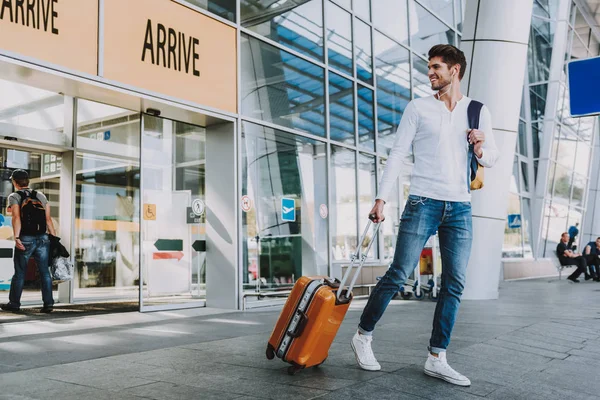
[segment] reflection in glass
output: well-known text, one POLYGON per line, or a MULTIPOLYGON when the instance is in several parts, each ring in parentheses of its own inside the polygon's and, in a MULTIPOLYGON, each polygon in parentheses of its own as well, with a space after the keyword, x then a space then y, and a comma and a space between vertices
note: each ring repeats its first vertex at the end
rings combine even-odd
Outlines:
MULTIPOLYGON (((359 167, 358 171, 359 205, 359 220, 361 224, 360 231, 359 233, 362 234, 364 230, 364 221, 367 221, 368 215, 374 203, 376 194, 376 181, 375 172, 376 166, 375 157, 361 153, 359 153, 358 162, 359 167)), ((375 241, 367 257, 371 259, 377 258, 377 247, 375 241)), ((363 251, 366 251, 366 247, 373 235, 375 228, 373 227, 372 233, 368 235, 363 244, 363 251)))
POLYGON ((532 238, 531 210, 530 199, 523 198, 521 199, 522 215, 522 219, 521 217, 522 224, 523 244, 524 242, 523 250, 523 254, 525 258, 529 258, 533 257, 532 242, 531 238, 532 238))
POLYGON ((374 139, 375 134, 374 129, 374 116, 373 91, 358 84, 358 121, 359 147, 374 151, 375 146, 374 139))
POLYGON ((428 62, 422 59, 413 53, 413 67, 412 72, 413 82, 414 98, 426 97, 434 94, 435 93, 431 88, 431 84, 428 77, 428 62))
POLYGON ((515 156, 513 163, 513 169, 509 188, 511 193, 518 193, 520 192, 519 187, 519 183, 520 179, 519 176, 518 157, 515 156))
POLYGON ((21 139, 59 146, 71 146, 72 140, 64 132, 65 107, 63 95, 21 84, 0 79, 0 136, 21 139))
POLYGON ((575 162, 574 171, 579 174, 586 176, 588 175, 588 171, 591 161, 591 147, 584 142, 580 140, 577 144, 577 148, 575 158, 575 162))
POLYGON ((556 22, 552 22, 533 17, 530 32, 530 39, 528 49, 528 58, 529 80, 532 83, 549 80, 549 76, 553 41, 556 22))
MULTIPOLYGON (((242 213, 243 245, 243 286, 245 290, 276 289, 289 289, 301 275, 328 275, 327 247, 328 237, 327 219, 319 215, 320 205, 327 205, 326 145, 320 142, 244 121, 242 141, 242 195, 248 195, 254 204, 249 211, 242 213), (283 221, 282 217, 282 197, 293 199, 295 204, 295 221, 283 221)), ((330 217, 335 207, 330 206, 330 217)))
POLYGON ((551 256, 556 257, 556 247, 561 238, 561 234, 567 230, 568 206, 552 201, 554 202, 546 202, 546 208, 545 212, 548 216, 546 224, 547 228, 547 232, 545 244, 545 256, 547 257, 551 256))
POLYGON ((519 153, 524 156, 528 156, 527 147, 527 139, 526 141, 527 134, 526 125, 525 121, 521 120, 519 120, 519 138, 518 145, 519 153))
POLYGON ((531 86, 530 89, 531 110, 531 114, 532 122, 543 118, 545 114, 546 99, 548 84, 541 84, 539 85, 531 86))
POLYGON ((330 172, 332 189, 330 214, 332 230, 331 234, 332 240, 332 245, 333 259, 337 261, 347 261, 352 253, 356 250, 357 239, 356 191, 356 169, 355 152, 351 150, 337 146, 331 145, 331 167, 330 172))
POLYGON ((393 144, 396 130, 403 112, 411 98, 410 89, 410 73, 409 52, 405 48, 381 34, 376 32, 374 37, 375 61, 375 68, 377 76, 377 85, 378 145, 377 151, 387 154, 393 144))
POLYGON ((187 2, 209 11, 217 15, 230 21, 235 22, 236 16, 236 2, 229 0, 186 0, 187 2))
POLYGON ((577 138, 570 133, 565 129, 561 130, 560 139, 557 155, 557 162, 562 165, 569 169, 573 168, 575 160, 577 143, 577 138))
POLYGON ((333 73, 329 73, 329 80, 330 114, 330 139, 354 145, 355 144, 354 105, 354 97, 353 82, 333 73))
POLYGON ((584 175, 574 174, 573 177, 573 183, 572 204, 579 206, 583 206, 585 192, 587 181, 584 175))
POLYGON ((523 162, 521 162, 521 173, 523 189, 525 192, 529 192, 529 182, 528 167, 527 163, 523 162))
MULTIPOLYGON (((514 228, 510 228, 508 224, 508 217, 505 225, 505 229, 502 253, 502 258, 519 258, 523 257, 522 236, 521 227, 514 228)), ((507 215, 519 215, 520 219, 521 209, 520 198, 518 194, 514 193, 509 193, 507 215)))
POLYGON ((249 0, 241 0, 240 9, 242 26, 299 52, 323 62, 323 13, 321 0, 314 0, 298 2, 300 5, 290 0, 285 1, 283 5, 279 2, 265 2, 249 0))
POLYGON ((420 3, 434 13, 441 19, 449 25, 452 26, 454 25, 453 16, 453 0, 420 0, 420 3))
POLYGON ((242 33, 241 46, 242 79, 241 83, 242 113, 246 116, 274 123, 320 136, 325 136, 324 105, 324 73, 323 69, 315 65, 242 33))
POLYGON ((372 3, 373 23, 375 27, 389 35, 401 43, 408 44, 408 15, 406 1, 390 0, 373 0, 372 3))
POLYGON ((352 25, 351 14, 329 1, 326 3, 327 9, 327 41, 329 65, 349 75, 353 75, 352 36, 352 25))
POLYGON ((356 49, 356 57, 357 78, 367 83, 372 84, 373 79, 372 72, 372 56, 371 33, 371 29, 369 26, 358 19, 355 19, 354 37, 356 49))
POLYGON ((531 124, 532 128, 533 153, 534 158, 539 158, 540 150, 543 138, 542 136, 543 134, 543 123, 541 122, 534 122, 531 124))
MULTIPOLYGON (((371 0, 354 0, 354 11, 356 15, 368 21, 372 20, 371 19, 371 0)), ((380 0, 372 0, 375 1, 375 2, 380 0)))
POLYGON ((578 129, 578 134, 582 140, 591 145, 592 137, 594 136, 595 128, 594 130, 595 121, 597 121, 597 117, 579 117, 580 123, 578 129))
MULTIPOLYGON (((551 161, 550 160, 549 164, 547 180, 547 192, 549 197, 552 197, 554 185, 554 179, 556 167, 556 163, 551 161)), ((537 162, 534 163, 534 168, 537 168, 537 162)))
POLYGON ((558 4, 560 0, 535 0, 533 3, 533 13, 534 15, 549 19, 553 19, 556 18, 558 4))
POLYGON ((557 163, 556 167, 554 181, 554 198, 563 199, 567 204, 569 201, 571 196, 572 180, 572 174, 570 170, 564 167, 557 163))
POLYGON ((428 11, 417 3, 409 2, 410 11, 411 47, 420 54, 426 56, 430 48, 438 44, 448 44, 455 45, 455 35, 454 31, 434 16, 428 11))

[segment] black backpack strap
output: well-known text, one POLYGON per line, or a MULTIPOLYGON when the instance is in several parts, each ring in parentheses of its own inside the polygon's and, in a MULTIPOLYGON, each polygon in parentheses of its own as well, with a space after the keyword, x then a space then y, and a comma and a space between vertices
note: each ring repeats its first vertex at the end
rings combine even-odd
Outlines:
MULTIPOLYGON (((468 106, 467 112, 469 127, 471 129, 479 129, 480 116, 483 103, 472 99, 468 106)), ((473 151, 475 145, 471 144, 469 146, 469 161, 470 179, 469 183, 475 179, 478 167, 477 159, 473 151)))
POLYGON ((26 191, 22 190, 20 190, 16 192, 20 197, 20 201, 19 205, 23 203, 23 202, 29 195, 26 191))
POLYGON ((30 196, 33 199, 39 200, 37 196, 38 192, 34 190, 32 190, 30 196))

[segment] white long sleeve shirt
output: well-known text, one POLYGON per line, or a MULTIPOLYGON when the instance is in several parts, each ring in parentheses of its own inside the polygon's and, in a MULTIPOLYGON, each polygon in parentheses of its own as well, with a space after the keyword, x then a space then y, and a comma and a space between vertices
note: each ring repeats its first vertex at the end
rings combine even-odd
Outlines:
MULTIPOLYGON (((431 96, 412 100, 406 107, 396 134, 395 142, 388 158, 379 188, 377 198, 387 201, 391 190, 396 182, 401 169, 405 168, 407 159, 412 152, 414 156, 414 165, 411 177, 410 194, 445 201, 459 202, 470 201, 471 195, 469 190, 470 180, 467 174, 469 142, 467 132, 469 128, 467 113, 467 108, 471 100, 464 95, 457 103, 453 111, 449 111, 444 102, 431 96)), ((500 156, 493 136, 490 112, 485 105, 481 109, 479 128, 485 135, 482 157, 478 161, 484 167, 492 167, 500 156)))

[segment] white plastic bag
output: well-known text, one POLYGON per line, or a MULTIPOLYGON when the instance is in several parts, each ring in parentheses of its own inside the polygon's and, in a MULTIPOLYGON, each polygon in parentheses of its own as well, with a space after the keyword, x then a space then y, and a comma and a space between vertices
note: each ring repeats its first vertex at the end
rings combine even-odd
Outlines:
POLYGON ((69 258, 63 257, 58 257, 52 260, 51 268, 52 278, 55 281, 67 281, 73 279, 74 267, 69 258))

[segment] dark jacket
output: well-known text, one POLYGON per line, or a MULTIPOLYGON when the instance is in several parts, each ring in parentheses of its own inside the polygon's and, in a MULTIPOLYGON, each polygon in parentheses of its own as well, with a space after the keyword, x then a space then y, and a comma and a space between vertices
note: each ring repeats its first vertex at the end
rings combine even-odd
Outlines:
POLYGON ((49 261, 51 261, 59 257, 67 257, 67 259, 70 255, 68 251, 66 249, 60 242, 60 238, 52 235, 49 235, 50 241, 50 254, 49 261))

